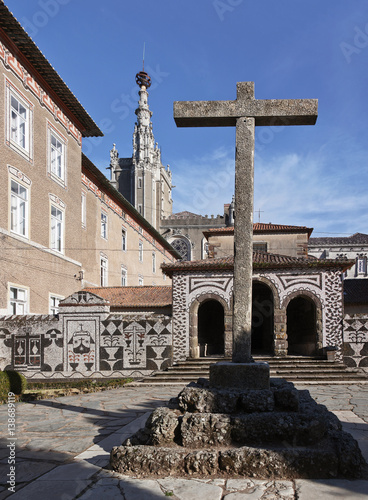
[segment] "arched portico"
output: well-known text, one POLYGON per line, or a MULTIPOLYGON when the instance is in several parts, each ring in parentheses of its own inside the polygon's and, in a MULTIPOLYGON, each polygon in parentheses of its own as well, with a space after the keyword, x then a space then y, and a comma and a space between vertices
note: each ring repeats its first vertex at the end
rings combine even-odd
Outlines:
POLYGON ((207 293, 195 299, 190 306, 189 315, 189 355, 192 359, 207 355, 220 355, 231 356, 232 344, 232 310, 228 306, 225 300, 214 293, 207 293))

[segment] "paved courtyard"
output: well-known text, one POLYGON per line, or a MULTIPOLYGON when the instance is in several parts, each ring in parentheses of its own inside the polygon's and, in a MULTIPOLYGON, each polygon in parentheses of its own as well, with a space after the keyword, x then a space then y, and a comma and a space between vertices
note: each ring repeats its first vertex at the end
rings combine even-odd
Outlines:
MULTIPOLYGON (((250 479, 217 479, 207 480, 170 478, 150 480, 129 478, 108 470, 109 454, 113 446, 121 444, 123 440, 142 426, 152 409, 164 405, 181 390, 181 386, 128 386, 123 388, 101 392, 16 404, 16 429, 14 437, 8 438, 7 415, 7 405, 0 406, 0 426, 2 444, 0 458, 1 481, 0 500, 7 498, 14 500, 50 500, 94 499, 153 500, 169 497, 184 500, 200 500, 280 499, 290 500, 361 499, 368 499, 368 481, 326 480, 266 481, 250 479), (10 445, 12 441, 16 443, 15 457, 16 493, 7 490, 10 470, 9 459, 13 457, 10 445)), ((296 386, 301 389, 307 388, 318 403, 324 404, 340 418, 346 430, 358 440, 364 456, 368 461, 368 384, 355 386, 345 385, 296 386)))

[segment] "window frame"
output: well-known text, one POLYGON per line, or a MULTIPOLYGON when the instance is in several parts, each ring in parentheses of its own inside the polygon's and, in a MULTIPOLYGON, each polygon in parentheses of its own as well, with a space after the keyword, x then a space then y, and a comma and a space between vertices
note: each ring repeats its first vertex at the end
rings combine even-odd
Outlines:
POLYGON ((122 245, 122 250, 123 252, 127 252, 127 231, 125 227, 123 225, 122 227, 122 231, 121 235, 122 237, 121 241, 122 245))
POLYGON ((8 286, 8 292, 9 296, 8 307, 9 313, 12 315, 24 315, 28 314, 29 308, 29 288, 20 285, 9 283, 8 286), (25 298, 22 300, 16 297, 11 297, 12 290, 20 291, 24 293, 25 298), (23 312, 19 312, 17 306, 23 304, 23 312), (14 305, 16 308, 16 312, 14 312, 14 305))
POLYGON ((268 242, 262 241, 254 241, 253 244, 253 251, 258 252, 268 253, 268 242))
POLYGON ((103 287, 107 287, 108 285, 108 258, 104 255, 100 255, 100 286, 103 287))
POLYGON ((50 248, 51 250, 60 254, 64 254, 65 248, 64 249, 65 221, 65 211, 58 205, 54 203, 50 203, 50 248), (54 238, 54 232, 53 221, 60 221, 55 223, 59 229, 56 233, 56 238, 54 238), (62 215, 60 219, 53 215, 53 209, 62 215), (56 241, 60 243, 59 245, 55 245, 56 241))
POLYGON ((143 262, 143 241, 141 240, 139 240, 139 249, 138 254, 139 258, 139 262, 143 262))
POLYGON ((157 265, 156 264, 156 252, 152 251, 152 270, 153 274, 156 274, 157 265))
POLYGON ((65 298, 56 294, 49 293, 49 314, 53 315, 57 315, 59 311, 59 302, 65 298), (52 305, 52 299, 56 299, 57 303, 57 304, 52 305))
POLYGON ((30 195, 29 188, 22 183, 10 176, 10 232, 17 235, 29 239, 29 221, 30 195), (24 207, 24 212, 23 223, 24 227, 23 231, 19 231, 20 223, 20 217, 21 209, 20 204, 23 203, 24 207), (19 188, 17 194, 13 189, 13 184, 24 190, 27 198, 22 198, 19 193, 19 188), (13 209, 13 200, 17 201, 16 202, 16 207, 15 211, 13 209), (16 223, 12 220, 16 217, 16 223), (18 212, 15 216, 13 212, 18 212))
POLYGON ((48 144, 48 173, 51 178, 56 182, 60 184, 65 187, 67 182, 67 139, 57 130, 52 126, 50 122, 47 122, 48 126, 47 136, 48 144), (53 139, 59 143, 61 147, 61 151, 60 158, 61 156, 60 167, 60 175, 53 167, 53 152, 54 150, 52 142, 53 139))
POLYGON ((6 144, 12 149, 18 153, 28 161, 32 162, 33 156, 33 104, 23 95, 17 89, 10 81, 6 79, 6 144), (24 143, 22 146, 22 141, 16 137, 13 136, 13 117, 14 113, 18 117, 17 122, 17 130, 19 130, 19 120, 21 117, 18 110, 16 110, 13 106, 12 100, 15 100, 19 105, 23 107, 25 111, 24 126, 24 143))
POLYGON ((86 229, 87 225, 87 197, 86 192, 82 190, 81 193, 81 220, 82 228, 85 229, 86 229))
POLYGON ((107 241, 108 237, 108 213, 103 210, 101 210, 101 238, 107 241))
POLYGON ((122 266, 121 269, 121 285, 122 287, 127 286, 127 279, 128 275, 126 267, 122 266))

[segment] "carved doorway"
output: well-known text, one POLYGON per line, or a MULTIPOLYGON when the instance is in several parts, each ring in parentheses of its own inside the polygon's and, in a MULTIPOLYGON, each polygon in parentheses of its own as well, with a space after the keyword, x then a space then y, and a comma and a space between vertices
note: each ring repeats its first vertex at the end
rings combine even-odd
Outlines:
POLYGON ((292 299, 287 306, 287 325, 288 347, 288 354, 295 355, 301 355, 310 356, 316 354, 317 333, 316 310, 316 305, 309 297, 299 296, 292 299))
POLYGON ((213 356, 224 355, 224 333, 225 329, 224 324, 224 309, 220 302, 213 300, 208 300, 200 304, 198 311, 198 339, 200 354, 201 357, 208 356, 213 356))
POLYGON ((272 290, 266 284, 259 282, 253 282, 252 297, 252 339, 251 337, 252 354, 267 355, 274 355, 274 302, 272 290))

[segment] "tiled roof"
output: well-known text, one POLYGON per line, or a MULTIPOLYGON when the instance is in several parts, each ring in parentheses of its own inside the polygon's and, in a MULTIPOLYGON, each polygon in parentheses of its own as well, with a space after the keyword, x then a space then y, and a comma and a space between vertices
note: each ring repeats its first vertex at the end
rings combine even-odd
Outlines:
POLYGON ((225 227, 215 228, 217 227, 211 228, 203 232, 203 234, 207 237, 216 234, 233 234, 234 232, 234 226, 227 226, 229 227, 225 227))
POLYGON ((344 303, 349 304, 368 304, 368 279, 362 279, 346 279, 343 281, 344 295, 344 303))
POLYGON ((253 223, 253 232, 279 232, 294 233, 307 232, 309 236, 314 229, 303 226, 284 225, 267 223, 253 223))
POLYGON ((83 291, 87 291, 97 295, 110 302, 110 307, 128 308, 158 308, 170 306, 172 305, 172 286, 140 286, 132 287, 94 287, 84 288, 83 291))
POLYGON ((324 237, 310 238, 309 243, 310 246, 317 246, 340 245, 353 245, 368 244, 368 234, 360 233, 356 233, 351 236, 345 237, 324 237))
MULTIPOLYGON (((301 268, 337 268, 343 271, 351 267, 356 261, 340 260, 323 260, 312 258, 297 258, 281 255, 273 254, 265 252, 253 252, 253 270, 268 268, 268 269, 301 268)), ((234 266, 234 256, 228 256, 221 258, 208 259, 193 261, 181 261, 171 264, 163 264, 161 267, 166 274, 170 275, 174 272, 181 271, 194 271, 198 270, 202 271, 219 270, 233 270, 234 266)))
POLYGON ((29 70, 31 65, 33 75, 37 78, 44 87, 46 91, 51 90, 74 116, 79 122, 82 128, 81 132, 84 137, 97 136, 102 136, 104 135, 59 75, 26 32, 5 5, 2 0, 0 0, 0 34, 3 33, 4 42, 8 45, 10 50, 16 51, 16 56, 29 70))
MULTIPOLYGON (((253 231, 255 234, 264 233, 272 233, 276 232, 289 233, 308 233, 308 237, 312 232, 314 228, 310 228, 303 226, 299 226, 283 225, 267 223, 253 223, 253 231)), ((220 228, 213 228, 206 230, 203 234, 207 237, 216 234, 234 234, 234 229, 233 225, 228 227, 220 228)))

